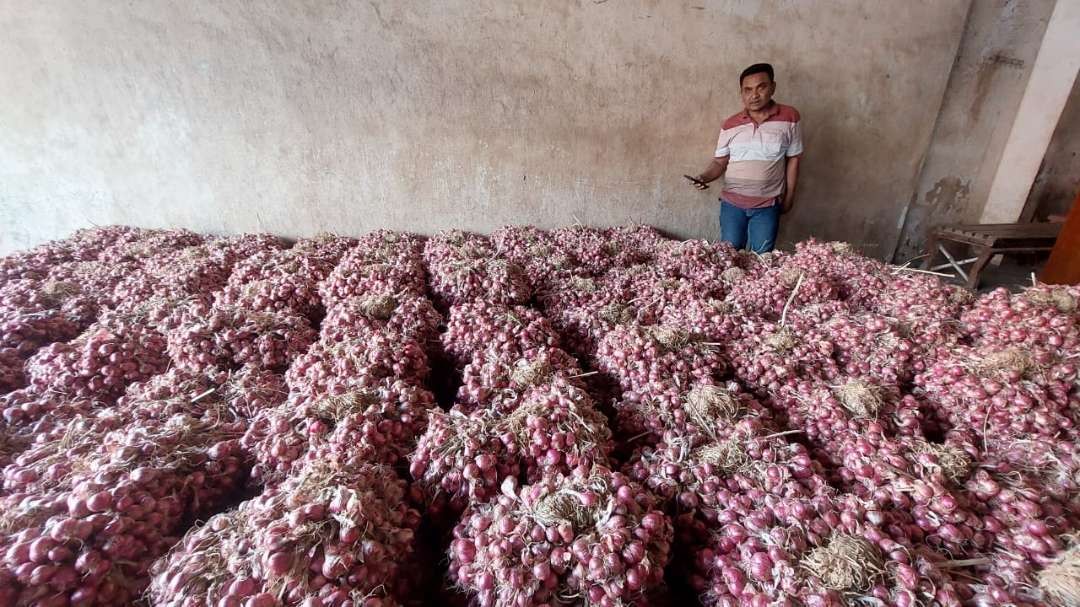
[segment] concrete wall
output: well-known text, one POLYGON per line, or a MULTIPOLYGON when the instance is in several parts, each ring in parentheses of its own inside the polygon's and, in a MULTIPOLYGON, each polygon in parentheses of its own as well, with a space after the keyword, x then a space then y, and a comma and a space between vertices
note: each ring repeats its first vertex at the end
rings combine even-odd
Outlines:
POLYGON ((979 0, 973 3, 931 142, 905 222, 895 256, 895 261, 904 261, 921 253, 927 230, 936 224, 956 222, 978 222, 984 206, 1054 5, 1054 0, 979 0))
POLYGON ((1025 216, 1044 221, 1051 215, 1067 215, 1080 191, 1080 77, 1074 81, 1069 99, 1060 118, 1029 196, 1025 210, 1025 216))
POLYGON ((119 222, 147 226, 182 226, 210 232, 263 231, 302 236, 324 230, 352 233, 381 226, 427 232, 455 225, 485 231, 510 222, 554 226, 577 220, 595 225, 642 221, 690 238, 716 234, 715 198, 691 190, 680 176, 705 168, 721 119, 739 109, 735 80, 740 69, 753 61, 769 60, 778 67, 779 99, 802 110, 807 148, 800 200, 781 237, 789 241, 810 235, 851 240, 873 254, 890 254, 923 158, 962 33, 970 0, 909 0, 904 2, 712 0, 595 0, 540 2, 520 0, 222 1, 6 0, 0 11, 0 253, 64 235, 81 226, 119 222))

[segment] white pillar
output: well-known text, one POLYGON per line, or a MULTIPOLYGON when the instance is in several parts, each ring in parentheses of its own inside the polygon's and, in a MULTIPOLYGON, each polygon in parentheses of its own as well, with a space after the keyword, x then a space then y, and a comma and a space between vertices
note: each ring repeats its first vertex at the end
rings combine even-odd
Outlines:
POLYGON ((993 180, 981 218, 981 223, 1011 223, 1019 219, 1080 67, 1080 0, 1057 0, 1049 21, 1028 82, 993 180))

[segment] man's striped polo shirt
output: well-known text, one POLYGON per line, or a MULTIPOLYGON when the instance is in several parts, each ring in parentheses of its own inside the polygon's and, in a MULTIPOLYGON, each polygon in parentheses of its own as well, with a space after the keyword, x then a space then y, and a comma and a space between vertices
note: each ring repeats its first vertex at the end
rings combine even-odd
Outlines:
POLYGON ((799 156, 803 151, 799 112, 794 107, 773 103, 765 120, 759 124, 755 123, 745 110, 726 119, 719 134, 715 158, 730 157, 720 198, 741 208, 758 208, 771 206, 783 192, 787 158, 799 156))

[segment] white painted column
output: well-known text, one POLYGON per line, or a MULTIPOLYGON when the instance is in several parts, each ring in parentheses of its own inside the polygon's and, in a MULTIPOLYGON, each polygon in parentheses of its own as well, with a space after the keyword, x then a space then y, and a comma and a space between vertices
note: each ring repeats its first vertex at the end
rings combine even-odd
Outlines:
POLYGON ((1034 65, 990 189, 981 217, 981 223, 1011 223, 1019 219, 1080 67, 1080 0, 1057 0, 1049 21, 1034 65))

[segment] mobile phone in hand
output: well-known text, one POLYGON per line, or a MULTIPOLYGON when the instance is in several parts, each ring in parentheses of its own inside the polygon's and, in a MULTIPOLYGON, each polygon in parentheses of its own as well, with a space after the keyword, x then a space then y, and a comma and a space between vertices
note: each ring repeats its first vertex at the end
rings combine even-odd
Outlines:
POLYGON ((684 175, 684 177, 696 185, 700 186, 704 189, 708 189, 708 184, 692 176, 688 175, 684 175))

